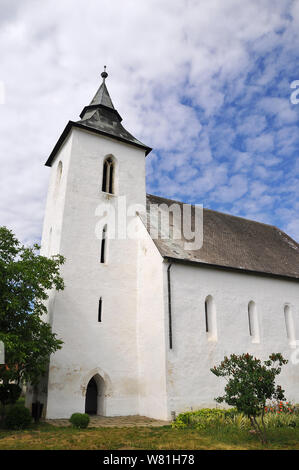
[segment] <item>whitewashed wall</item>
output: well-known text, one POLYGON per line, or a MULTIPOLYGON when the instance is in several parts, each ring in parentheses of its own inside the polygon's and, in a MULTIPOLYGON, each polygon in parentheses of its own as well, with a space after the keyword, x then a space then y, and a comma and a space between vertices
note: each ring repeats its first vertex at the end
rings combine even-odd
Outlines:
MULTIPOLYGON (((144 151, 117 141, 74 128, 69 143, 57 156, 53 165, 49 197, 45 222, 44 233, 48 234, 52 226, 52 252, 59 251, 67 260, 61 272, 66 284, 65 290, 56 294, 50 303, 49 314, 52 321, 53 329, 64 342, 63 348, 51 357, 48 391, 47 418, 69 417, 73 412, 84 412, 86 387, 90 378, 96 373, 102 376, 106 382, 104 412, 108 416, 138 414, 138 373, 136 336, 137 272, 138 241, 108 240, 108 262, 104 265, 100 263, 100 240, 95 237, 95 227, 98 219, 95 215, 96 206, 101 202, 116 203, 117 196, 126 195, 128 204, 135 203, 145 204, 145 160, 144 151), (107 154, 112 154, 117 160, 118 187, 116 196, 107 196, 101 192, 103 161, 107 154), (57 163, 61 160, 63 164, 59 204, 51 196, 51 187, 55 181, 57 163), (103 302, 101 323, 97 322, 98 302, 101 296, 103 302)), ((46 235, 43 239, 43 252, 47 254, 48 244, 46 235)))
MULTIPOLYGON (((266 360, 271 353, 280 351, 287 360, 294 351, 287 338, 284 316, 284 305, 288 302, 291 306, 296 326, 296 338, 299 339, 299 296, 298 283, 271 278, 180 264, 173 264, 171 270, 173 349, 168 351, 167 372, 169 406, 168 415, 173 411, 178 412, 193 409, 216 406, 214 399, 223 392, 223 382, 210 372, 210 368, 220 363, 225 355, 247 352, 266 360), (210 295, 213 297, 216 309, 217 327, 217 341, 208 340, 205 325, 205 298, 210 295), (259 321, 260 343, 253 343, 249 334, 248 319, 248 304, 251 300, 255 302, 259 321)), ((285 389, 287 398, 294 402, 299 402, 299 365, 294 365, 290 361, 283 369, 278 381, 285 389)), ((167 293, 165 289, 165 307, 167 304, 167 293)))
POLYGON ((137 336, 139 371, 139 414, 150 417, 160 419, 167 419, 166 362, 166 326, 164 307, 163 264, 163 259, 143 225, 141 225, 140 241, 138 259, 138 302, 137 309, 138 313, 137 322, 137 336))
MULTIPOLYGON (((100 240, 95 237, 95 228, 99 218, 94 215, 98 204, 104 202, 116 206, 118 196, 126 195, 128 204, 145 204, 145 160, 144 151, 123 143, 74 128, 52 165, 42 243, 42 254, 49 256, 58 252, 65 256, 67 261, 61 272, 67 286, 63 292, 49 294, 49 320, 54 330, 64 342, 63 348, 51 357, 48 387, 47 418, 67 418, 74 412, 84 412, 86 387, 91 377, 97 374, 103 378, 105 384, 102 412, 108 416, 138 414, 163 419, 171 418, 171 412, 216 405, 214 398, 222 392, 223 383, 210 372, 210 368, 219 363, 225 354, 248 352, 265 359, 273 352, 281 352, 288 360, 293 350, 286 336, 284 305, 290 304, 296 327, 295 337, 299 339, 299 304, 298 283, 276 279, 179 264, 172 264, 171 274, 173 349, 169 350, 167 267, 141 222, 137 222, 141 236, 140 240, 108 240, 108 263, 100 264, 100 240), (101 190, 103 163, 105 156, 113 154, 117 161, 117 192, 115 196, 103 194, 101 190), (204 301, 207 296, 212 296, 216 312, 217 338, 206 335, 204 301), (251 300, 255 302, 258 316, 260 342, 253 343, 248 329, 248 304, 251 300), (102 322, 98 323, 98 300, 102 297, 102 322), (57 184, 57 167, 62 161, 61 180, 57 184)), ((285 387, 288 399, 298 402, 299 365, 289 364, 283 369, 280 382, 285 387)))

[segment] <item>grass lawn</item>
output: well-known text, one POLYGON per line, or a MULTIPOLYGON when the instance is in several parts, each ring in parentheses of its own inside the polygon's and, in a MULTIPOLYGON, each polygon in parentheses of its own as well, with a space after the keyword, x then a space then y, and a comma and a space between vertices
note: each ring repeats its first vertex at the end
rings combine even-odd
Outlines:
POLYGON ((247 431, 233 429, 213 429, 200 431, 193 429, 173 429, 169 426, 161 427, 137 427, 89 428, 80 430, 69 427, 56 427, 43 423, 22 431, 12 431, 0 430, 0 450, 19 450, 23 449, 42 450, 110 450, 125 449, 162 450, 179 449, 192 450, 196 449, 209 450, 217 449, 222 450, 250 450, 259 449, 286 450, 299 449, 299 428, 280 428, 269 431, 270 444, 266 446, 261 445, 256 435, 252 435, 247 431))

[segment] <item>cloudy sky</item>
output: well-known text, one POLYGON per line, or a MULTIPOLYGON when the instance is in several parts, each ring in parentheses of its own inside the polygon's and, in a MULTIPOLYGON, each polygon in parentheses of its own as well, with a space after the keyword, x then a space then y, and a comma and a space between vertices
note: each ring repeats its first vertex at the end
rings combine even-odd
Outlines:
POLYGON ((138 138, 154 149, 147 159, 147 192, 184 201, 278 226, 299 242, 299 104, 291 104, 291 83, 299 78, 299 1, 281 0, 112 0, 0 0, 0 146, 1 172, 0 224, 9 226, 26 244, 40 239, 49 172, 44 163, 68 120, 77 120, 83 107, 89 103, 101 81, 100 74, 105 63, 109 74, 107 85, 114 104, 123 118, 123 125, 138 138))

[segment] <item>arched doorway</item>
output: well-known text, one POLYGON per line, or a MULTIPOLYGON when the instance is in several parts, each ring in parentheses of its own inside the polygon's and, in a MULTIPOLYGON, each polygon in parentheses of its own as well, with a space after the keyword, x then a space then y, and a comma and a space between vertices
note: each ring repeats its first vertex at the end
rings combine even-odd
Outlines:
POLYGON ((96 381, 92 377, 88 384, 86 391, 85 409, 85 413, 92 414, 97 414, 97 399, 98 393, 96 381))
POLYGON ((105 387, 105 383, 102 377, 98 374, 94 375, 89 381, 86 389, 85 406, 85 413, 93 415, 104 415, 104 409, 105 387))

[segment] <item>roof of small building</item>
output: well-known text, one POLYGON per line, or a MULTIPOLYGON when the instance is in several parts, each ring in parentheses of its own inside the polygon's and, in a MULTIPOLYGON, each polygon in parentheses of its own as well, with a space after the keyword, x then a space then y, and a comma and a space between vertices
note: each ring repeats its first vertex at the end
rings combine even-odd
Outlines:
MULTIPOLYGON (((178 239, 163 238, 153 239, 161 255, 174 261, 189 262, 215 267, 242 270, 248 272, 265 274, 290 278, 299 279, 299 244, 277 227, 235 216, 203 208, 203 243, 201 249, 186 250, 184 245, 187 240, 183 235, 178 239)), ((158 225, 158 219, 150 213, 150 204, 166 204, 162 210, 166 213, 168 207, 175 203, 179 204, 182 211, 183 202, 168 199, 147 194, 147 228, 150 234, 154 232, 158 225)), ((181 222, 174 214, 172 225, 182 231, 181 222)), ((192 224, 194 228, 195 214, 192 210, 192 224)))

